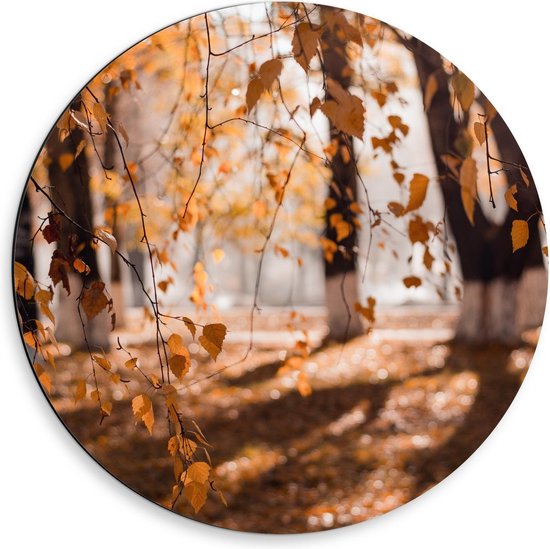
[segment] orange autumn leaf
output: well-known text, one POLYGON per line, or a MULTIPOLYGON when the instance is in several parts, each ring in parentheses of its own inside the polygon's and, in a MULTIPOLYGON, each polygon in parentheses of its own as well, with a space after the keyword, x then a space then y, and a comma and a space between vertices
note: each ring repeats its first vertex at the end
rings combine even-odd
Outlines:
POLYGON ((520 249, 524 247, 527 243, 529 238, 529 228, 528 223, 524 220, 514 220, 512 223, 512 227, 511 232, 513 252, 515 252, 520 249))
POLYGON ((408 288, 415 287, 419 287, 422 283, 421 279, 419 277, 415 276, 409 276, 404 278, 403 277, 403 282, 406 287, 408 288))
POLYGON ((141 420, 144 424, 152 436, 152 432, 154 423, 154 413, 152 403, 149 397, 144 394, 140 394, 132 399, 132 409, 136 420, 141 420))
POLYGON ((191 482, 185 486, 184 490, 184 494, 186 498, 192 506, 194 511, 196 515, 204 505, 206 501, 207 491, 207 487, 205 484, 197 482, 191 482))
POLYGON ((203 329, 203 333, 199 338, 199 342, 212 358, 215 361, 221 350, 227 331, 226 326, 220 323, 206 324, 203 329))

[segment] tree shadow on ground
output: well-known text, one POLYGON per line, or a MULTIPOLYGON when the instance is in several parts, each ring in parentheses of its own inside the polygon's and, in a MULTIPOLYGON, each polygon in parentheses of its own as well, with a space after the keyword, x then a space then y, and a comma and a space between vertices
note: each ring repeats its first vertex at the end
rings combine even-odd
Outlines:
MULTIPOLYGON (((302 532, 364 520, 414 498, 447 476, 475 451, 495 427, 515 396, 520 385, 519 376, 506 369, 511 350, 503 347, 479 348, 451 345, 451 352, 443 369, 428 369, 411 377, 371 383, 362 382, 315 390, 307 399, 292 391, 270 399, 226 407, 221 401, 201 416, 198 410, 188 409, 214 446, 211 452, 214 465, 235 463, 235 467, 245 464, 244 471, 230 481, 219 478, 229 502, 229 509, 212 497, 197 517, 201 521, 240 530, 263 532, 302 532), (474 372, 479 380, 478 392, 470 409, 448 440, 438 447, 405 450, 395 455, 373 452, 367 443, 358 458, 358 444, 367 435, 373 447, 400 435, 397 426, 381 419, 391 391, 422 378, 429 379, 466 371, 474 372), (386 491, 372 491, 373 505, 359 507, 361 512, 350 518, 349 513, 354 501, 365 501, 374 482, 381 483, 386 491), (336 522, 310 525, 306 522, 313 509, 322 513, 322 503, 336 522), (330 426, 355 410, 360 420, 339 431, 330 426), (396 494, 401 498, 386 508, 376 508, 376 498, 392 497, 396 494), (394 481, 392 474, 405 484, 404 488, 388 488, 394 481), (338 523, 339 515, 348 517, 338 523)), ((62 418, 73 434, 107 470, 137 492, 154 501, 167 505, 173 480, 171 461, 166 450, 166 424, 158 417, 154 438, 135 426, 128 399, 115 403, 112 414, 102 426, 98 425, 96 408, 82 408, 63 413, 62 418)), ((258 374, 248 371, 228 384, 234 387, 250 387, 275 375, 280 363, 270 363, 257 366, 258 374)), ((187 503, 182 501, 175 510, 181 514, 194 516, 187 503)), ((226 468, 227 475, 231 479, 231 468, 226 468)))
POLYGON ((417 484, 413 498, 418 496, 448 476, 473 454, 492 432, 508 409, 521 386, 521 371, 514 372, 508 363, 513 348, 502 345, 479 346, 474 347, 454 342, 451 346, 451 353, 446 364, 447 371, 454 373, 470 370, 478 374, 478 390, 473 404, 461 424, 447 442, 438 448, 419 452, 415 465, 417 484))

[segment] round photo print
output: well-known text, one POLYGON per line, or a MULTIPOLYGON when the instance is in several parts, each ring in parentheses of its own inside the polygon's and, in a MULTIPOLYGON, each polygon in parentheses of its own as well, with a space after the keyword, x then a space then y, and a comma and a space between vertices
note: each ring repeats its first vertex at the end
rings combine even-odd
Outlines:
POLYGON ((39 384, 60 420, 90 456, 135 493, 184 517, 241 532, 304 533, 359 523, 406 504, 445 478, 473 453, 497 425, 517 393, 537 345, 547 293, 547 254, 542 210, 534 180, 521 149, 496 107, 459 67, 407 32, 359 13, 317 4, 272 2, 245 4, 196 15, 153 33, 114 59, 77 92, 49 132, 26 181, 16 225, 13 263, 15 306, 23 343, 39 384))

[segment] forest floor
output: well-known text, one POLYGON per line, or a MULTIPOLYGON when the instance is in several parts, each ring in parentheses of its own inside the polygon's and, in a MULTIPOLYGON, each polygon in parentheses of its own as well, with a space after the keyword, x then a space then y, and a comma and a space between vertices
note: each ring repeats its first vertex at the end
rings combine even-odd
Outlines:
MULTIPOLYGON (((488 436, 513 400, 531 359, 534 347, 526 344, 514 349, 495 346, 479 348, 464 347, 450 342, 455 315, 454 309, 405 309, 380 311, 374 332, 341 345, 321 347, 307 358, 302 367, 312 388, 311 396, 301 396, 297 389, 296 372, 279 372, 286 349, 294 344, 293 336, 286 331, 287 313, 265 312, 257 324, 254 351, 246 360, 182 391, 181 400, 186 416, 196 421, 212 446, 210 450, 216 487, 222 490, 229 506, 225 507, 213 491, 197 517, 185 501, 177 505, 177 512, 211 524, 244 531, 286 533, 314 531, 356 523, 380 515, 415 498, 455 470, 488 436)), ((100 424, 96 405, 89 398, 74 405, 74 384, 90 363, 85 354, 76 353, 59 360, 58 371, 53 380, 52 403, 68 428, 98 462, 124 483, 150 500, 169 508, 173 482, 172 461, 166 450, 167 423, 159 407, 152 437, 141 424, 136 425, 129 402, 137 392, 151 391, 140 376, 131 376, 131 382, 112 386, 113 413, 100 424)), ((216 365, 189 339, 193 365, 187 379, 201 378, 245 355, 249 339, 237 315, 226 323, 231 331, 216 365)), ((155 346, 139 333, 139 323, 120 334, 144 366, 155 364, 155 346)), ((322 335, 323 317, 319 310, 303 311, 308 329, 322 335)), ((113 351, 108 356, 124 377, 128 377, 120 352, 113 351)))

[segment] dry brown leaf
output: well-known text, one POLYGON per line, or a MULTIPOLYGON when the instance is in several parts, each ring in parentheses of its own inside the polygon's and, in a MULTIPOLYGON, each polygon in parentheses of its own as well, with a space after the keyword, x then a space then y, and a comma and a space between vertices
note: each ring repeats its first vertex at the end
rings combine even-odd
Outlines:
POLYGON ((429 182, 429 178, 423 174, 415 173, 411 181, 409 189, 409 200, 403 214, 413 211, 421 207, 425 199, 429 182))
POLYGON ((197 514, 203 506, 206 501, 207 491, 207 485, 197 482, 191 482, 185 486, 184 490, 184 494, 186 498, 190 503, 194 510, 195 514, 197 514))
POLYGON ((170 369, 174 374, 177 378, 181 380, 186 374, 189 370, 191 364, 189 355, 186 350, 184 350, 187 355, 181 354, 177 354, 169 357, 168 362, 170 369))
POLYGON ((152 433, 154 422, 154 413, 151 400, 146 394, 142 394, 133 398, 132 403, 132 409, 136 420, 142 420, 151 435, 152 433))
POLYGON ((429 235, 428 224, 424 222, 422 218, 418 216, 414 216, 409 222, 408 231, 410 241, 414 244, 415 242, 425 243, 429 240, 429 235))
POLYGON ((320 35, 320 31, 308 22, 302 22, 296 26, 292 41, 292 52, 295 59, 306 72, 308 71, 310 62, 317 50, 320 35))
POLYGON ((76 387, 75 392, 75 397, 74 401, 76 403, 86 397, 87 389, 86 382, 83 380, 79 380, 76 387))
POLYGON ((424 111, 428 112, 434 97, 438 90, 438 83, 436 75, 433 73, 429 75, 427 82, 424 94, 424 111))
POLYGON ((403 280, 404 285, 408 288, 413 287, 419 287, 422 283, 421 279, 419 277, 415 276, 410 276, 403 278, 403 280))
POLYGON ((203 329, 203 333, 199 338, 199 342, 212 358, 215 361, 221 350, 227 331, 226 326, 220 323, 206 324, 203 329))
POLYGON ((464 112, 468 112, 475 98, 475 87, 472 81, 462 72, 458 71, 453 76, 451 80, 451 84, 462 109, 464 112))
POLYGON ((257 103, 265 89, 263 82, 260 78, 253 78, 249 83, 247 89, 246 96, 246 100, 247 110, 249 114, 257 103))
POLYGON ((460 171, 460 177, 461 195, 463 207, 467 217, 471 224, 474 225, 474 219, 475 201, 477 197, 477 168, 475 160, 470 157, 463 161, 460 171))
POLYGON ((507 189, 504 196, 506 202, 511 209, 517 212, 518 211, 518 207, 517 198, 516 200, 515 195, 517 192, 517 186, 518 185, 514 184, 507 189))
POLYGON ((16 293, 25 299, 30 300, 34 295, 36 284, 33 277, 24 265, 16 261, 14 263, 14 282, 16 293))
POLYGON ((208 463, 204 462, 194 462, 189 466, 187 470, 182 473, 181 480, 185 484, 192 482, 196 482, 204 484, 208 481, 210 472, 210 467, 208 463))
POLYGON ((264 89, 269 90, 274 82, 280 75, 282 71, 283 67, 283 62, 279 59, 272 59, 265 62, 260 66, 259 71, 259 75, 264 87, 264 89))
POLYGON ((190 332, 193 338, 194 339, 196 332, 196 327, 193 321, 187 317, 182 317, 182 320, 187 328, 190 332))
POLYGON ((365 108, 361 99, 345 90, 337 81, 329 78, 327 81, 328 91, 331 98, 321 105, 321 110, 338 130, 363 140, 365 114, 365 108))
POLYGON ((473 127, 474 131, 474 133, 477 139, 480 146, 484 144, 486 139, 485 132, 485 124, 480 122, 475 122, 473 127))
POLYGON ((102 281, 94 281, 89 288, 84 288, 80 298, 80 303, 88 319, 91 320, 108 307, 109 301, 104 291, 105 285, 102 281))
POLYGON ((529 238, 529 228, 528 223, 524 220, 514 220, 512 224, 512 228, 511 232, 513 252, 515 252, 520 249, 524 247, 527 243, 529 238))

